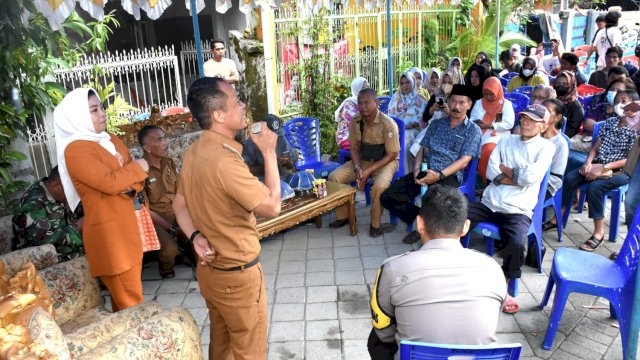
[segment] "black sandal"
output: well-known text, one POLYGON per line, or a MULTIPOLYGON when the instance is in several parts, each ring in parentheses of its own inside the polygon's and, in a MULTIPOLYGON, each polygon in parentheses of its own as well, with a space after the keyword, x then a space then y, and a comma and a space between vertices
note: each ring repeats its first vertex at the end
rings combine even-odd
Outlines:
POLYGON ((596 237, 592 235, 587 241, 580 246, 581 250, 589 252, 593 252, 601 246, 604 241, 604 234, 601 239, 597 239, 596 237))

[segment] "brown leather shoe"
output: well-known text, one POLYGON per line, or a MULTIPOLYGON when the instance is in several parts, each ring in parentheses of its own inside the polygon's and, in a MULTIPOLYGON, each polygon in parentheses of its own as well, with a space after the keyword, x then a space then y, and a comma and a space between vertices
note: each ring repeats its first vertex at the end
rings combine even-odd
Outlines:
POLYGON ((164 279, 171 279, 175 277, 175 271, 172 269, 169 269, 165 270, 160 270, 160 276, 164 279))
POLYGON ((381 227, 377 228, 376 228, 370 225, 369 236, 374 237, 378 237, 383 235, 384 233, 381 227))

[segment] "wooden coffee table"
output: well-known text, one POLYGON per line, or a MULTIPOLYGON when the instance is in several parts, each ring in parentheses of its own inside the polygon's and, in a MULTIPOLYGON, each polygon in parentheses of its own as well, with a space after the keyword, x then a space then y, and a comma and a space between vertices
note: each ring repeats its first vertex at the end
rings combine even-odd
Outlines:
POLYGON ((328 195, 320 200, 315 195, 297 196, 284 202, 279 217, 269 219, 257 217, 257 223, 256 227, 259 233, 260 239, 287 229, 310 219, 316 218, 316 225, 318 228, 322 227, 321 215, 342 205, 347 204, 348 210, 348 218, 351 236, 356 236, 358 231, 355 219, 355 197, 356 189, 349 185, 340 184, 333 182, 326 182, 328 195))

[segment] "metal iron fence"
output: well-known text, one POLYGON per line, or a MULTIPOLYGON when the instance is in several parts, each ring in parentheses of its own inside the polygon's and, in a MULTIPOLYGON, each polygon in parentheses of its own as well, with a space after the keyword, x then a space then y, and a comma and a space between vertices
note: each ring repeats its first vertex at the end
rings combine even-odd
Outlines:
POLYGON ((91 84, 94 74, 97 74, 99 83, 104 87, 113 82, 115 83, 115 92, 122 97, 130 104, 138 108, 143 112, 149 111, 152 105, 157 104, 162 109, 183 105, 181 78, 178 67, 178 63, 173 47, 141 49, 121 52, 96 54, 85 57, 75 66, 71 69, 58 68, 55 72, 56 82, 62 84, 69 90, 86 85, 91 84), (96 72, 94 67, 99 67, 100 71, 96 72))
MULTIPOLYGON (((361 6, 331 10, 326 17, 330 23, 328 33, 319 36, 329 36, 333 43, 333 50, 330 55, 331 61, 331 74, 340 74, 351 78, 362 76, 368 79, 369 83, 381 93, 389 91, 388 81, 386 12, 380 8, 367 10, 361 6)), ((455 18, 458 10, 445 6, 400 6, 396 4, 391 9, 391 38, 394 84, 398 84, 399 76, 397 69, 399 64, 408 65, 410 61, 414 66, 425 68, 436 63, 438 53, 453 39, 456 32, 455 18)), ((310 16, 307 11, 293 8, 283 8, 275 10, 275 23, 278 89, 281 115, 286 116, 300 98, 299 85, 299 75, 292 72, 289 65, 304 61, 307 42, 293 34, 292 29, 297 26, 301 28, 304 17, 310 16), (303 44, 304 49, 299 49, 299 44, 303 44)))
MULTIPOLYGON (((181 42, 180 59, 180 66, 183 82, 183 94, 187 94, 189 85, 199 77, 198 72, 197 54, 195 41, 181 42)), ((206 61, 212 58, 210 43, 210 41, 206 40, 201 42, 201 46, 203 54, 203 61, 206 61)))

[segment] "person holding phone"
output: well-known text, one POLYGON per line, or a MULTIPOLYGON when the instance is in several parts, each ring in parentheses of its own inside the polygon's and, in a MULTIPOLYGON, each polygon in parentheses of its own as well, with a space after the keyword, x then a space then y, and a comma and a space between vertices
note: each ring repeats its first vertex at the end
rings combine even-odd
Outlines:
MULTIPOLYGON (((266 123, 269 129, 278 135, 276 150, 278 168, 281 179, 287 182, 291 176, 296 170, 295 163, 297 160, 297 153, 286 139, 282 120, 274 114, 268 114, 262 119, 266 123)), ((256 146, 251 138, 248 138, 243 147, 242 156, 245 162, 249 167, 250 171, 262 181, 264 178, 264 159, 262 154, 256 146)))

